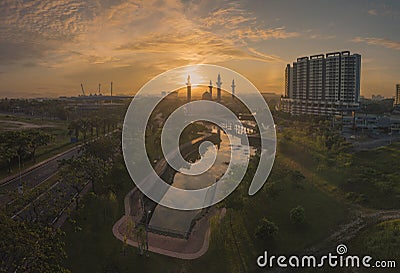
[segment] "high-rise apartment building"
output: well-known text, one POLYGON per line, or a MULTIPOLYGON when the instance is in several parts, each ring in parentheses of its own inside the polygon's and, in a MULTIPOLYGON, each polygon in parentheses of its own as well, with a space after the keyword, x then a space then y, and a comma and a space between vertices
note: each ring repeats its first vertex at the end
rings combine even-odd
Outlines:
POLYGON ((285 70, 285 97, 290 97, 292 96, 293 88, 293 68, 288 64, 285 70))
POLYGON ((335 52, 324 55, 322 54, 299 58, 293 63, 293 67, 288 63, 285 72, 285 97, 281 99, 281 110, 294 114, 330 115, 343 113, 345 111, 353 111, 359 108, 361 57, 359 54, 351 54, 347 50, 342 52, 335 52))
POLYGON ((396 89, 395 100, 394 102, 395 106, 400 106, 400 84, 396 84, 396 89))
POLYGON ((325 99, 325 80, 324 76, 325 72, 325 62, 324 55, 320 54, 322 55, 315 55, 310 57, 309 64, 309 78, 308 99, 313 100, 321 100, 325 99))

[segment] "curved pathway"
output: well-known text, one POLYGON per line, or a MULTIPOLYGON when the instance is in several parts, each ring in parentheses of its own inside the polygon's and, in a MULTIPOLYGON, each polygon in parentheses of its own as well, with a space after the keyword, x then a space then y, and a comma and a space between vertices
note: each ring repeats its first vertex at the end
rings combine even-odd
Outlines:
MULTIPOLYGON (((223 218, 226 212, 226 209, 220 209, 212 208, 204 217, 197 221, 188 239, 175 238, 149 232, 148 235, 149 251, 171 257, 183 259, 195 259, 205 254, 208 250, 211 232, 211 226, 209 220, 213 217, 218 217, 219 220, 223 218)), ((135 188, 127 194, 124 201, 125 209, 125 215, 115 223, 112 230, 115 237, 131 246, 138 247, 138 243, 133 234, 127 234, 127 224, 130 219, 135 223, 141 218, 141 215, 134 213, 141 210, 140 203, 131 204, 132 197, 139 192, 135 188), (135 211, 132 211, 132 206, 133 205, 135 211)))

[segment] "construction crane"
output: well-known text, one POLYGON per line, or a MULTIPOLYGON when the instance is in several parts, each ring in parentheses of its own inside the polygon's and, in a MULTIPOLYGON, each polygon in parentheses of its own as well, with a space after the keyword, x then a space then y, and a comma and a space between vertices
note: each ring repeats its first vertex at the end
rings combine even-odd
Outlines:
POLYGON ((81 82, 81 87, 83 96, 85 96, 85 93, 84 88, 82 83, 81 82))

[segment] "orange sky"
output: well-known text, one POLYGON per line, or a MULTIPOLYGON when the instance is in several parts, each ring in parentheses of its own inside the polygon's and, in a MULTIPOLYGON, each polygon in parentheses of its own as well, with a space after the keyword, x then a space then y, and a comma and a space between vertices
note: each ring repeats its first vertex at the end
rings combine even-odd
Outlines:
POLYGON ((114 82, 114 94, 133 94, 147 81, 161 72, 182 65, 204 63, 216 64, 228 67, 248 77, 260 91, 282 93, 283 89, 285 65, 294 61, 297 57, 340 50, 349 50, 362 55, 362 95, 380 94, 389 97, 394 95, 395 84, 400 82, 399 71, 400 66, 399 57, 400 45, 398 27, 400 19, 400 6, 398 1, 308 1, 306 5, 301 1, 255 1, 167 0, 131 1, 111 0, 83 1, 77 0, 27 1, 1 0, 0 7, 0 97, 56 97, 62 95, 79 95, 80 83, 84 84, 87 93, 96 91, 100 82, 104 92, 108 92, 110 80, 114 82))

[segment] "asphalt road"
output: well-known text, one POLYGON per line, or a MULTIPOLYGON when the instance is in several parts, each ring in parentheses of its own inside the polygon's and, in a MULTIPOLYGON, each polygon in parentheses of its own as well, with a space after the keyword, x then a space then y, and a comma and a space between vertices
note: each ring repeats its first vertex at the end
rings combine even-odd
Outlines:
POLYGON ((70 203, 72 199, 76 194, 75 190, 71 187, 65 183, 57 182, 46 191, 37 197, 34 201, 30 203, 12 216, 12 219, 18 219, 30 221, 36 221, 38 220, 45 223, 51 223, 62 209, 70 203))
MULTIPOLYGON (((72 200, 77 195, 76 190, 66 183, 62 182, 56 182, 47 189, 42 192, 36 199, 30 202, 24 207, 13 212, 13 215, 10 215, 12 219, 18 219, 32 221, 38 221, 52 225, 59 215, 64 209, 70 205, 72 200)), ((77 156, 82 145, 79 145, 69 150, 59 154, 52 158, 23 173, 21 178, 24 190, 32 189, 38 186, 57 173, 59 169, 59 161, 77 156)), ((8 204, 12 205, 13 199, 18 195, 14 194, 18 191, 19 181, 19 176, 17 176, 5 181, 3 180, 0 185, 0 207, 8 204)), ((117 129, 107 134, 104 136, 117 132, 117 129)))
MULTIPOLYGON (((22 173, 21 178, 23 189, 26 190, 31 189, 36 187, 57 173, 59 165, 59 161, 64 159, 68 159, 78 154, 79 146, 73 148, 54 157, 46 162, 41 164, 37 167, 22 173)), ((19 182, 20 180, 19 176, 15 177, 5 181, 0 185, 0 207, 12 202, 16 192, 18 191, 19 182)))

